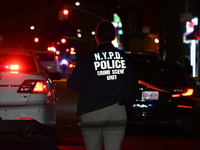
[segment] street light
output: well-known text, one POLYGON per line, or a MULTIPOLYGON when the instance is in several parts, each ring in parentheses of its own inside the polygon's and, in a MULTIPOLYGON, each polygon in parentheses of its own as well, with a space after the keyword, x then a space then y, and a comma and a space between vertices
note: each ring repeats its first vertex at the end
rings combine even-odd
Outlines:
POLYGON ((62 38, 61 41, 62 44, 65 44, 66 43, 66 39, 64 38, 62 38))
POLYGON ((36 28, 33 26, 31 26, 30 29, 33 30, 36 28))
POLYGON ((38 43, 39 42, 39 38, 37 37, 35 37, 34 40, 35 43, 38 43))
POLYGON ((75 2, 76 7, 77 6, 80 6, 80 2, 75 2))

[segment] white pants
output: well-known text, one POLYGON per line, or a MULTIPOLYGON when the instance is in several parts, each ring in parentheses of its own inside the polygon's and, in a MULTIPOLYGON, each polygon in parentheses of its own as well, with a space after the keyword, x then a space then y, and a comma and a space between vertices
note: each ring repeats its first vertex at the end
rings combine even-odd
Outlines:
POLYGON ((120 150, 121 148, 121 144, 124 138, 127 119, 126 113, 124 105, 119 105, 118 103, 111 106, 95 111, 85 114, 81 116, 82 121, 81 122, 81 129, 85 144, 87 150, 101 150, 102 148, 102 139, 103 141, 105 150, 120 150))

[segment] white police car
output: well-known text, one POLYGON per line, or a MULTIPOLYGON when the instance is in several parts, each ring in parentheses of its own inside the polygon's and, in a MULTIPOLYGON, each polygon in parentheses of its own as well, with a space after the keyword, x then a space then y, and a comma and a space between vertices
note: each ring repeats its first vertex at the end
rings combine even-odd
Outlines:
MULTIPOLYGON (((51 127, 49 129, 55 128, 56 122, 56 109, 58 98, 55 92, 55 85, 49 77, 45 72, 37 56, 34 51, 28 50, 6 49, 0 48, 0 132, 13 132, 27 132, 31 134, 40 132, 42 133, 47 131, 48 135, 47 127, 51 127)), ((60 80, 60 77, 56 78, 60 80)), ((56 77, 56 74, 53 75, 56 77)))

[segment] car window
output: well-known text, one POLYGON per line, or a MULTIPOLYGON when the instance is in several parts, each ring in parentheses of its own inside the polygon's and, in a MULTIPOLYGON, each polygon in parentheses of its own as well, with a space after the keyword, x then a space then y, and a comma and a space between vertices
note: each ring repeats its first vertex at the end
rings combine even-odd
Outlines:
POLYGON ((24 71, 29 71, 34 72, 36 71, 36 67, 34 61, 32 57, 27 55, 20 55, 4 54, 0 54, 0 70, 3 71, 11 70, 24 71), (16 68, 11 68, 14 66, 16 68))
POLYGON ((42 61, 55 61, 55 59, 54 55, 46 53, 39 53, 37 54, 41 62, 42 61))
POLYGON ((179 86, 188 85, 187 80, 181 66, 177 63, 173 62, 157 61, 137 61, 135 60, 133 64, 137 72, 138 76, 139 79, 147 82, 153 84, 160 86, 166 86, 164 85, 171 86, 175 86, 173 85, 179 86))

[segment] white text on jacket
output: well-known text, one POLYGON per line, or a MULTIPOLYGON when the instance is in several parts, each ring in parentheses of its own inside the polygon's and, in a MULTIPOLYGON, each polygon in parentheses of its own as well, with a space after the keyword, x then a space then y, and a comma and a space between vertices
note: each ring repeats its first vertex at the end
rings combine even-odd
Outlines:
POLYGON ((114 52, 108 51, 110 52, 103 52, 95 53, 94 56, 95 61, 94 62, 94 68, 97 73, 98 76, 106 76, 106 79, 109 80, 117 80, 117 75, 124 74, 124 70, 126 69, 126 65, 125 60, 121 56, 119 52, 114 52))

